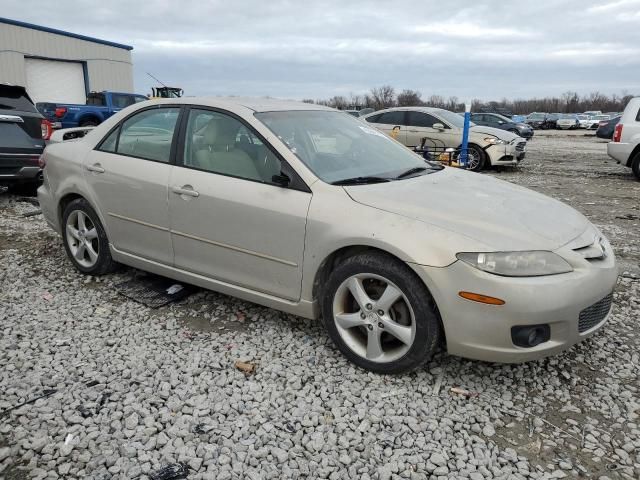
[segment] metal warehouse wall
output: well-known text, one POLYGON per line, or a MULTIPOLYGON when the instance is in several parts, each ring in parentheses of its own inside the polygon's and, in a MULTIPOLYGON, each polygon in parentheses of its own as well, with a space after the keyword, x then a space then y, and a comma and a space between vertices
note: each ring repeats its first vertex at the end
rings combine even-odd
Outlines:
POLYGON ((0 83, 9 83, 26 86, 26 78, 24 57, 37 57, 55 60, 71 60, 85 62, 88 80, 88 89, 92 91, 110 90, 133 93, 133 77, 131 51, 124 49, 96 43, 89 41, 4 23, 0 23, 0 83))

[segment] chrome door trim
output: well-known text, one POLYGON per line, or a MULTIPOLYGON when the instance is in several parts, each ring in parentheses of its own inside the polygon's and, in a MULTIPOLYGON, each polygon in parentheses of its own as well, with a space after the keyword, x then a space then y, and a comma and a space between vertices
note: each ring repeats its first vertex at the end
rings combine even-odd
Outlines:
POLYGON ((187 238, 209 244, 250 255, 279 263, 293 267, 298 267, 297 263, 275 257, 261 253, 227 244, 192 235, 182 232, 171 230, 171 233, 187 238))
POLYGON ((112 217, 131 222, 145 226, 162 231, 170 232, 170 229, 157 225, 149 223, 128 217, 117 214, 116 213, 108 212, 108 215, 112 217))

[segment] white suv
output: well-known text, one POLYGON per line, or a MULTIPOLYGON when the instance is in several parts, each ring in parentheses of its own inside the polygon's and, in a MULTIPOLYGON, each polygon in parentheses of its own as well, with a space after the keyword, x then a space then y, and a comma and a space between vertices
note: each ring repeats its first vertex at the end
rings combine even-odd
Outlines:
POLYGON ((628 104, 625 109, 620 121, 615 127, 613 139, 607 146, 607 151, 608 155, 617 161, 631 168, 636 177, 640 180, 640 97, 634 97, 628 104))

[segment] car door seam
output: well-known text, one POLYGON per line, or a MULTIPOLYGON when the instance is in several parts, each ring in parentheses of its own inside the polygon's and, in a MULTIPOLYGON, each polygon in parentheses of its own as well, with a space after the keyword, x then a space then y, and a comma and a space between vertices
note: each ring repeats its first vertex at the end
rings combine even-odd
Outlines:
POLYGON ((197 236, 175 230, 170 230, 172 234, 178 235, 183 237, 224 248, 247 254, 279 263, 289 266, 298 268, 298 264, 290 261, 258 252, 227 244, 197 236))

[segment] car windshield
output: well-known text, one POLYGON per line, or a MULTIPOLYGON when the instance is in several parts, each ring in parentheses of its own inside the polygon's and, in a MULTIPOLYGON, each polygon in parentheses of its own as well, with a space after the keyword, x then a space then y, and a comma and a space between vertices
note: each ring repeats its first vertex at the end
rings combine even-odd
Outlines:
POLYGON ((560 119, 568 119, 575 120, 577 118, 576 115, 572 114, 565 114, 560 116, 560 119))
POLYGON ((505 122, 512 123, 512 120, 509 118, 503 115, 499 114, 492 114, 494 117, 505 122))
POLYGON ((381 181, 394 180, 400 175, 412 169, 417 169, 416 174, 430 173, 442 167, 428 162, 418 155, 376 129, 349 115, 333 111, 277 111, 256 113, 255 117, 269 128, 314 174, 327 183, 343 182, 349 179, 361 179, 363 183, 367 183, 367 179, 381 181))
POLYGON ((536 114, 532 114, 527 117, 531 120, 544 120, 545 118, 545 114, 535 113, 536 114))

